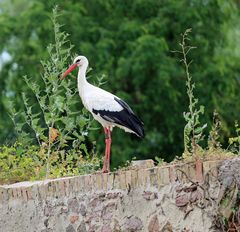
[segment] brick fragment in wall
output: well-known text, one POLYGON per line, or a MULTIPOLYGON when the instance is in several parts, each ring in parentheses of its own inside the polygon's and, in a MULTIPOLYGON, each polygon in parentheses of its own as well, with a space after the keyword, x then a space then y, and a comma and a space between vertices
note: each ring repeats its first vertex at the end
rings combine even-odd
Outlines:
POLYGON ((130 232, 133 231, 141 231, 143 227, 143 223, 141 219, 135 216, 131 215, 131 216, 125 218, 124 221, 123 225, 121 227, 122 231, 130 232))
POLYGON ((151 219, 148 226, 148 232, 158 232, 160 231, 160 227, 159 222, 157 215, 154 215, 151 219))

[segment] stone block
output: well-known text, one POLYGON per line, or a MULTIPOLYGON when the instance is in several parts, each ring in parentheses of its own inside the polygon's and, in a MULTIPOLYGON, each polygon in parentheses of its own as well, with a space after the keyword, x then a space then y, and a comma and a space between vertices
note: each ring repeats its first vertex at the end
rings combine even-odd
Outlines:
POLYGON ((85 175, 84 178, 84 192, 91 192, 92 190, 92 184, 93 186, 91 175, 85 175))
POLYGON ((188 175, 191 180, 196 180, 196 171, 194 163, 190 162, 192 163, 187 164, 188 170, 188 175))
POLYGON ((113 183, 114 177, 113 173, 108 173, 107 176, 107 191, 114 189, 113 188, 113 183))
POLYGON ((84 180, 85 176, 84 175, 82 176, 78 176, 77 181, 76 179, 77 183, 77 187, 79 192, 81 193, 85 193, 86 189, 85 188, 85 181, 84 180))
POLYGON ((79 220, 79 216, 77 215, 71 215, 69 221, 73 224, 77 221, 79 220))
POLYGON ((8 197, 8 200, 10 200, 14 199, 13 190, 13 188, 2 188, 3 194, 5 190, 6 191, 8 192, 6 193, 8 197))
POLYGON ((76 231, 72 225, 70 223, 66 228, 66 232, 76 232, 76 231))
POLYGON ((120 180, 119 184, 119 188, 122 189, 127 189, 126 180, 126 172, 124 171, 120 172, 119 173, 119 180, 120 180))
POLYGON ((66 192, 65 185, 64 181, 59 180, 58 183, 58 188, 60 191, 61 196, 66 196, 66 192))
POLYGON ((7 202, 9 199, 10 198, 8 189, 1 187, 0 188, 0 204, 2 204, 7 203, 7 202))
POLYGON ((159 222, 157 215, 154 215, 151 219, 148 226, 148 232, 158 232, 160 231, 160 227, 159 222))
POLYGON ((131 188, 136 188, 138 184, 138 171, 136 170, 131 170, 131 188))
POLYGON ((53 181, 49 181, 45 186, 45 191, 47 196, 50 197, 54 197, 56 190, 54 184, 54 182, 53 181))
POLYGON ((171 165, 169 168, 169 176, 170 182, 175 182, 177 179, 176 166, 175 165, 171 165))
POLYGON ((96 181, 95 186, 97 190, 101 190, 103 186, 103 184, 102 175, 100 174, 96 174, 95 177, 96 177, 96 181))
POLYGON ((201 159, 197 159, 195 162, 196 170, 196 181, 200 183, 204 182, 203 181, 203 161, 201 159))
POLYGON ((70 186, 69 179, 64 179, 63 181, 64 183, 66 196, 69 196, 70 192, 70 186))
POLYGON ((154 167, 154 161, 151 159, 147 159, 145 160, 135 160, 131 162, 131 166, 138 169, 145 169, 154 167))
POLYGON ((13 188, 12 191, 12 193, 13 199, 17 199, 18 195, 17 192, 17 188, 13 188))
POLYGON ((80 204, 79 208, 79 212, 82 216, 86 216, 87 210, 86 206, 84 205, 86 204, 81 203, 83 204, 80 204))
POLYGON ((212 161, 207 161, 203 162, 203 171, 204 175, 208 174, 209 173, 215 177, 217 177, 218 173, 218 169, 219 165, 223 162, 221 161, 216 160, 212 161))
MULTIPOLYGON (((186 164, 178 164, 180 165, 176 165, 176 170, 177 176, 180 181, 185 183, 189 181, 189 172, 188 165, 186 164)), ((194 169, 194 174, 195 172, 195 167, 194 169)))
POLYGON ((102 190, 106 191, 108 186, 108 173, 104 173, 100 174, 102 175, 102 190))
POLYGON ((170 183, 169 168, 168 166, 164 167, 160 167, 158 170, 160 178, 160 183, 158 184, 162 185, 165 185, 170 183))
POLYGON ((120 189, 120 172, 114 172, 113 175, 113 188, 116 189, 120 189))
POLYGON ((132 170, 127 170, 125 173, 125 183, 127 187, 128 189, 130 185, 131 187, 132 177, 132 170))
POLYGON ((22 198, 24 201, 28 201, 28 196, 27 191, 25 187, 22 187, 21 190, 22 194, 22 198))
POLYGON ((157 187, 158 185, 158 180, 157 175, 158 167, 153 167, 155 168, 148 169, 149 173, 150 183, 151 186, 157 187))
MULTIPOLYGON (((55 197, 61 198, 59 197, 65 196, 65 190, 64 192, 63 182, 62 184, 60 180, 55 180, 57 181, 54 181, 55 188, 56 194, 55 192, 55 197)), ((40 192, 41 192, 40 188, 39 191, 40 192)))
POLYGON ((150 182, 149 171, 146 169, 141 169, 143 170, 138 170, 138 187, 147 188, 148 185, 149 187, 150 182))
POLYGON ((75 177, 72 177, 68 179, 69 183, 69 197, 72 198, 70 197, 75 196, 74 192, 75 194, 75 177))
POLYGON ((71 212, 75 213, 79 213, 80 207, 78 200, 75 198, 70 198, 70 200, 69 198, 67 202, 68 206, 68 210, 71 212))
POLYGON ((72 188, 73 186, 73 191, 74 195, 77 195, 80 191, 80 189, 78 187, 78 182, 79 176, 75 177, 73 179, 73 184, 72 188))
POLYGON ((150 201, 148 200, 153 200, 158 198, 158 196, 157 192, 149 191, 144 191, 142 195, 144 199, 150 201))
POLYGON ((132 215, 132 216, 125 218, 124 222, 121 228, 123 232, 124 231, 128 232, 135 231, 141 231, 143 228, 143 223, 141 219, 137 217, 132 215))
POLYGON ((82 221, 78 227, 77 230, 77 232, 87 232, 86 226, 84 221, 82 221))

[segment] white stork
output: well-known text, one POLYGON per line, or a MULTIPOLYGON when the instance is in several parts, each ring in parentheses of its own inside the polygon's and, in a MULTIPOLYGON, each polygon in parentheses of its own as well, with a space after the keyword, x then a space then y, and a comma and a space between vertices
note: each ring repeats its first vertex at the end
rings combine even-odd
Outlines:
POLYGON ((83 56, 79 56, 74 59, 73 64, 68 68, 61 78, 63 79, 71 72, 78 67, 79 68, 78 75, 78 86, 79 94, 84 105, 87 110, 90 111, 94 118, 96 120, 103 126, 105 135, 105 141, 106 145, 103 169, 103 172, 108 172, 110 169, 110 161, 111 137, 111 132, 113 127, 116 126, 128 132, 133 133, 139 137, 144 137, 143 123, 134 113, 127 103, 126 103, 118 97, 112 94, 89 83, 86 79, 86 74, 87 68, 89 63, 87 58, 83 56))

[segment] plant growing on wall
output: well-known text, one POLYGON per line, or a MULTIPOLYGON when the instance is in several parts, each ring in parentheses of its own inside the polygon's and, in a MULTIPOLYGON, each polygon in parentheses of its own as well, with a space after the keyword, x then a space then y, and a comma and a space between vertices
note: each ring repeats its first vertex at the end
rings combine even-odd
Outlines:
POLYGON ((218 114, 216 110, 213 113, 213 120, 212 127, 209 133, 208 144, 208 149, 213 150, 221 147, 221 144, 219 140, 220 138, 221 122, 218 114))
POLYGON ((84 110, 79 111, 75 109, 82 109, 77 103, 79 103, 79 97, 77 93, 76 83, 71 80, 60 82, 59 78, 62 74, 67 65, 67 61, 71 58, 70 53, 73 46, 68 43, 68 36, 65 32, 61 32, 61 26, 57 20, 59 14, 56 6, 53 10, 53 15, 52 20, 54 28, 54 43, 50 44, 47 48, 49 59, 41 62, 43 69, 43 73, 30 78, 26 76, 24 78, 29 88, 32 92, 33 96, 29 93, 21 93, 25 108, 25 112, 19 113, 13 110, 11 116, 16 126, 17 132, 25 143, 36 141, 46 155, 46 177, 47 179, 51 171, 51 166, 55 166, 66 161, 69 166, 69 161, 77 163, 78 158, 82 154, 89 155, 86 146, 85 138, 91 125, 91 120, 84 110), (33 78, 42 78, 42 86, 35 83, 33 78), (25 123, 15 123, 21 115, 25 118, 25 123), (28 131, 22 134, 22 130, 28 131), (31 141, 28 140, 31 136, 31 141))
POLYGON ((181 48, 182 49, 178 51, 174 51, 180 53, 182 56, 181 60, 180 60, 183 64, 185 69, 186 79, 186 83, 188 99, 188 111, 183 113, 184 119, 186 120, 186 124, 184 128, 184 153, 192 153, 195 157, 196 155, 197 147, 199 146, 199 142, 203 139, 203 130, 206 128, 207 124, 201 125, 200 122, 200 115, 204 115, 204 106, 200 105, 198 108, 198 99, 194 95, 195 84, 192 79, 192 76, 190 72, 189 68, 192 62, 188 60, 188 55, 190 51, 196 47, 189 45, 188 41, 190 41, 189 34, 191 31, 191 29, 187 29, 182 35, 182 39, 180 43, 179 44, 181 48))
POLYGON ((235 136, 230 138, 229 139, 229 144, 233 152, 238 153, 236 154, 240 155, 240 127, 238 121, 235 121, 235 136))

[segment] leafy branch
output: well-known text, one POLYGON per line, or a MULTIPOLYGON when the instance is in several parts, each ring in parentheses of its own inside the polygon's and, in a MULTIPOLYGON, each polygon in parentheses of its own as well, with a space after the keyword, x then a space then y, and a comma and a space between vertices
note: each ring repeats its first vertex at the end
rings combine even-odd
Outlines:
POLYGON ((205 123, 202 127, 199 120, 200 119, 200 115, 204 114, 204 106, 200 105, 200 107, 198 107, 198 99, 194 95, 195 84, 192 80, 192 77, 189 68, 192 62, 192 60, 188 61, 188 55, 191 50, 197 48, 188 44, 188 40, 190 42, 189 33, 191 33, 191 29, 187 29, 182 35, 182 39, 180 43, 179 44, 181 48, 181 50, 175 52, 179 53, 183 56, 180 60, 183 64, 185 69, 186 79, 186 83, 188 99, 189 102, 188 107, 188 112, 184 112, 183 114, 185 121, 186 119, 186 124, 184 128, 184 152, 187 153, 192 153, 195 157, 196 155, 197 147, 199 146, 199 142, 203 139, 203 130, 208 126, 205 123))
POLYGON ((240 155, 240 127, 238 121, 235 121, 235 133, 236 133, 235 137, 233 137, 229 138, 229 145, 233 148, 231 149, 239 155, 240 155))
POLYGON ((221 122, 218 114, 216 110, 214 110, 213 115, 213 124, 211 130, 209 134, 208 143, 208 148, 211 150, 218 148, 222 147, 221 146, 221 144, 219 140, 220 138, 221 122))
MULTIPOLYGON (((60 82, 59 77, 66 68, 68 61, 71 57, 71 51, 73 47, 68 40, 68 34, 61 31, 61 26, 58 22, 59 13, 56 6, 53 10, 52 20, 54 29, 54 43, 49 45, 47 49, 49 56, 48 60, 41 61, 43 72, 40 76, 40 84, 25 75, 24 79, 27 85, 31 90, 34 95, 33 99, 28 93, 23 93, 22 97, 25 108, 23 115, 25 123, 34 135, 37 142, 46 155, 46 178, 48 178, 51 172, 51 167, 56 164, 56 158, 51 158, 51 154, 59 154, 63 151, 64 156, 60 155, 57 159, 62 160, 69 159, 66 153, 71 150, 67 146, 76 151, 80 151, 87 155, 88 153, 85 143, 85 137, 88 133, 92 121, 86 115, 84 110, 80 111, 74 109, 78 108, 79 98, 75 84, 70 80, 65 80, 60 82), (55 160, 52 163, 51 159, 55 160)), ((11 119, 14 121, 18 114, 13 112, 11 119)), ((22 130, 25 124, 21 124, 21 127, 18 131, 22 130)))

